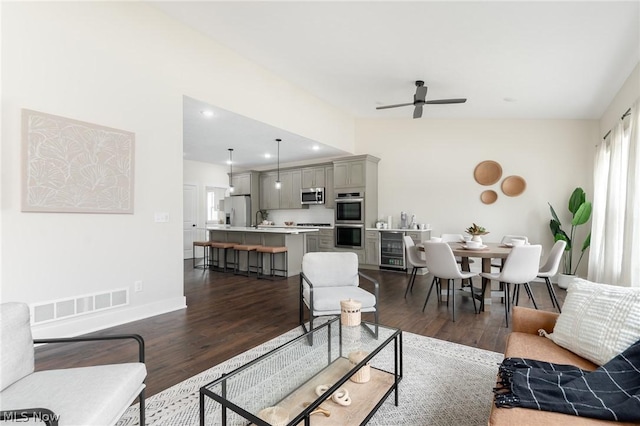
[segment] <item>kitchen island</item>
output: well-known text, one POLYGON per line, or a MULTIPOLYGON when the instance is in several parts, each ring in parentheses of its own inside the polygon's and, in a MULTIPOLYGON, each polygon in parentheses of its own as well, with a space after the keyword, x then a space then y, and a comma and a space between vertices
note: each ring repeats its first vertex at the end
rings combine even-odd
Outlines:
MULTIPOLYGON (((223 225, 207 226, 210 240, 222 242, 231 242, 241 244, 254 244, 266 246, 285 246, 288 250, 288 276, 298 275, 301 271, 302 258, 306 248, 305 235, 308 233, 318 232, 318 228, 308 228, 261 226, 257 228, 253 227, 235 227, 223 225)), ((284 269, 284 261, 281 256, 277 256, 275 267, 284 269)), ((246 269, 246 256, 242 256, 240 265, 241 269, 246 269)), ((268 262, 265 258, 265 268, 268 268, 268 262)))

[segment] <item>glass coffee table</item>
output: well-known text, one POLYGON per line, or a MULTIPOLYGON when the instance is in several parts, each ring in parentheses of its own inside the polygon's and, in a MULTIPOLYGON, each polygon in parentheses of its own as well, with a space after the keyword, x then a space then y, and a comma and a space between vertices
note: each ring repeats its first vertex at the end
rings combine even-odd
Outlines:
POLYGON ((276 425, 346 425, 365 424, 373 415, 391 393, 395 391, 395 405, 398 406, 398 386, 402 378, 402 330, 379 325, 377 338, 371 331, 376 325, 364 321, 358 326, 341 326, 339 316, 326 323, 292 340, 204 386, 200 390, 200 424, 246 425, 253 424, 261 426, 276 425), (340 399, 346 389, 351 400, 350 405, 345 406, 346 401, 340 399), (329 387, 321 397, 317 395, 317 387, 329 387), (360 384, 363 376, 370 379, 360 384), (335 393, 339 397, 335 400, 330 396, 335 393))

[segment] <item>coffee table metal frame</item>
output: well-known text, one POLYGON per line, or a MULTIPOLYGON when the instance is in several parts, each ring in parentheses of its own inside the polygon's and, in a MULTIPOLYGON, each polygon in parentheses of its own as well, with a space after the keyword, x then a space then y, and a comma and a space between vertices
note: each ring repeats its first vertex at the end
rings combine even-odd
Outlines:
MULTIPOLYGON (((285 351, 305 339, 310 347, 313 340, 309 338, 315 334, 326 333, 327 339, 327 368, 341 358, 346 358, 346 354, 343 354, 343 328, 353 328, 340 325, 339 315, 326 323, 313 329, 270 351, 242 366, 201 387, 200 392, 200 425, 205 426, 205 398, 209 397, 221 404, 221 419, 223 425, 227 425, 227 410, 231 410, 241 416, 252 424, 260 426, 270 426, 270 423, 263 420, 253 413, 227 399, 227 382, 235 376, 250 368, 255 368, 259 364, 280 351, 285 351), (336 322, 339 333, 339 357, 332 360, 332 326, 336 329, 336 322), (216 386, 222 389, 220 393, 213 391, 216 386)), ((388 397, 395 390, 395 405, 398 406, 399 400, 398 386, 403 376, 402 345, 402 330, 379 325, 380 329, 390 333, 364 359, 339 379, 321 396, 316 399, 288 422, 287 426, 299 425, 303 421, 305 426, 310 426, 311 413, 324 403, 327 396, 332 394, 348 381, 357 371, 368 363, 382 350, 392 342, 394 343, 394 371, 391 372, 371 366, 371 368, 393 376, 393 381, 389 388, 360 424, 366 424, 388 397)), ((363 331, 370 335, 370 327, 377 325, 363 321, 361 325, 363 331)), ((303 383, 294 389, 290 389, 290 395, 305 384, 303 383)), ((380 340, 381 336, 375 339, 380 340)))

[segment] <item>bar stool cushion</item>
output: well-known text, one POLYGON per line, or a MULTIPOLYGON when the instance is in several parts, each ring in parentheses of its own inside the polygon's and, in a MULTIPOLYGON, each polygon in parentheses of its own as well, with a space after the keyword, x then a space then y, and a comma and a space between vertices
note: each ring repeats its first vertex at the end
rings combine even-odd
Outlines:
POLYGON ((256 250, 260 247, 263 247, 260 245, 253 245, 239 244, 235 244, 234 246, 234 250, 243 251, 252 251, 256 250))
POLYGON ((195 246, 202 247, 206 247, 211 245, 211 242, 209 241, 194 241, 193 244, 195 246))
POLYGON ((215 242, 211 242, 210 246, 214 248, 223 248, 221 249, 233 248, 236 244, 237 243, 221 242, 213 241, 215 242))
POLYGON ((287 247, 283 246, 260 246, 257 250, 258 252, 265 253, 274 253, 272 254, 286 252, 288 251, 287 247))

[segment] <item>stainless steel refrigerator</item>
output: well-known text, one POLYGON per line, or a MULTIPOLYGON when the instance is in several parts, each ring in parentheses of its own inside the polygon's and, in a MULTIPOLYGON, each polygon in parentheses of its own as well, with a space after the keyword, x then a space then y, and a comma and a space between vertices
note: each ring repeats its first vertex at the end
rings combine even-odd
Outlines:
POLYGON ((251 201, 250 196, 231 196, 224 199, 224 209, 226 214, 229 219, 228 223, 232 226, 243 227, 251 226, 251 201))

